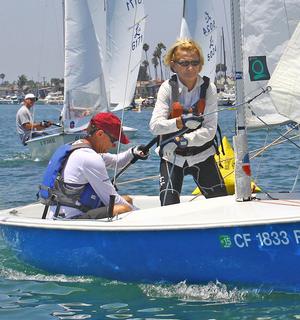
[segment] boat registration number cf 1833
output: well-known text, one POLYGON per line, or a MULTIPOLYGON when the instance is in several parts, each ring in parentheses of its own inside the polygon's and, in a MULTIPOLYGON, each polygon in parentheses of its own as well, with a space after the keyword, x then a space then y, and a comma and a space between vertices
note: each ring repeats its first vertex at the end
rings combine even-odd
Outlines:
POLYGON ((263 247, 278 246, 285 246, 291 244, 300 244, 300 230, 293 230, 289 233, 283 229, 279 231, 262 232, 252 233, 237 233, 233 235, 220 235, 219 238, 220 243, 223 248, 231 248, 235 247, 242 248, 247 248, 255 246, 263 247))

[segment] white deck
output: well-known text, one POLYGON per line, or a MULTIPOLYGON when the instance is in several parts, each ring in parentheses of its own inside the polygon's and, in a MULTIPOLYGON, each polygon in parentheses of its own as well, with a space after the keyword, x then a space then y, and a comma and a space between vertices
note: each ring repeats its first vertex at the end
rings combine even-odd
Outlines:
POLYGON ((87 231, 98 230, 106 231, 127 230, 146 230, 195 229, 236 226, 281 223, 300 222, 300 194, 280 194, 281 200, 256 200, 244 202, 236 202, 234 196, 230 196, 210 199, 197 198, 196 200, 187 202, 193 198, 189 196, 182 197, 182 203, 170 206, 160 207, 158 197, 142 196, 133 196, 134 202, 141 210, 136 211, 123 214, 111 221, 107 219, 97 220, 42 220, 43 205, 36 203, 27 206, 4 210, 0 211, 0 224, 40 228, 83 230, 87 231))

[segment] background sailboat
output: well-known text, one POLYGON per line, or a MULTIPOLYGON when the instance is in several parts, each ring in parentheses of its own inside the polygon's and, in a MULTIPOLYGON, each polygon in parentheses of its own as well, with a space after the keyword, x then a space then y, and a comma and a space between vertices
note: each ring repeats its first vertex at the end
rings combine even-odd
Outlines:
MULTIPOLYGON (((142 40, 136 42, 134 50, 131 50, 132 46, 131 39, 132 33, 138 29, 141 38, 143 38, 144 13, 142 4, 138 5, 139 10, 127 10, 126 2, 114 1, 109 1, 109 5, 105 0, 76 1, 65 1, 65 101, 62 113, 62 128, 54 133, 42 137, 29 140, 28 145, 31 151, 32 158, 42 160, 49 159, 56 148, 60 145, 80 138, 90 119, 95 113, 103 111, 111 111, 116 108, 115 102, 122 106, 117 109, 128 106, 133 98, 139 64, 138 62, 142 55, 142 40), (126 79, 121 75, 126 71, 119 61, 123 60, 136 67, 126 79), (113 15, 122 12, 122 19, 113 15), (121 90, 117 97, 117 89, 121 90), (121 76, 117 77, 117 70, 121 76), (125 87, 128 91, 124 94, 125 87)), ((136 129, 123 126, 125 133, 130 136, 135 133, 136 129)))

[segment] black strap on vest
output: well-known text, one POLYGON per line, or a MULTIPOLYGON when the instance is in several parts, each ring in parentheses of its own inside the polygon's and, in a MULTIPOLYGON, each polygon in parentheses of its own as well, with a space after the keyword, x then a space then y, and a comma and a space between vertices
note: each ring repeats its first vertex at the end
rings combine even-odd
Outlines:
MULTIPOLYGON (((72 149, 70 151, 68 155, 62 164, 61 168, 55 182, 54 188, 50 190, 50 188, 46 187, 48 192, 50 195, 48 200, 43 200, 43 202, 45 206, 44 211, 43 209, 42 219, 45 219, 47 215, 49 208, 50 205, 55 205, 56 207, 55 214, 54 212, 54 217, 57 217, 59 213, 61 205, 66 205, 71 207, 76 208, 84 212, 88 210, 89 209, 84 206, 73 205, 72 201, 67 201, 67 197, 65 194, 61 193, 62 185, 64 185, 63 178, 62 180, 61 174, 65 167, 68 159, 72 152, 78 149, 83 148, 90 148, 92 147, 88 144, 84 143, 77 143, 79 144, 72 145, 72 149), (60 198, 65 198, 65 201, 58 201, 62 199, 60 198)), ((41 189, 45 188, 45 186, 40 185, 39 188, 41 189)), ((39 193, 37 193, 37 197, 39 198, 39 193)))
MULTIPOLYGON (((204 83, 201 85, 200 90, 200 99, 206 99, 206 93, 209 85, 210 79, 208 77, 204 76, 203 75, 203 79, 204 83)), ((204 112, 204 110, 202 110, 201 114, 205 113, 204 112)), ((196 104, 197 106, 197 103, 196 104)))
POLYGON ((173 103, 179 101, 179 88, 178 84, 177 75, 175 74, 173 74, 169 80, 169 83, 171 87, 171 106, 172 104, 173 103))
MULTIPOLYGON (((169 80, 169 83, 171 87, 171 106, 172 104, 173 103, 179 101, 179 92, 178 79, 176 74, 173 74, 169 80)), ((200 88, 200 94, 199 99, 205 99, 206 97, 206 93, 209 86, 210 80, 208 77, 204 76, 202 77, 203 81, 204 81, 200 88)), ((192 109, 194 109, 196 111, 198 100, 192 107, 192 109)), ((204 111, 203 109, 202 113, 202 115, 204 111)))
MULTIPOLYGON (((176 154, 184 156, 188 156, 195 155, 199 153, 204 151, 214 145, 214 140, 216 139, 214 139, 210 141, 201 146, 187 147, 183 149, 177 148, 175 151, 176 154)), ((179 99, 179 92, 178 79, 176 74, 175 74, 169 79, 169 83, 171 87, 171 104, 178 101, 179 99)), ((204 76, 203 79, 203 83, 200 88, 200 95, 199 99, 205 99, 210 80, 208 77, 204 76)), ((169 134, 163 135, 161 137, 161 141, 163 141, 169 138, 175 134, 173 133, 169 134)), ((191 107, 195 111, 193 112, 198 114, 197 105, 198 101, 191 107)), ((188 130, 186 133, 192 132, 194 130, 188 130)), ((216 152, 218 152, 218 148, 216 148, 216 152)))

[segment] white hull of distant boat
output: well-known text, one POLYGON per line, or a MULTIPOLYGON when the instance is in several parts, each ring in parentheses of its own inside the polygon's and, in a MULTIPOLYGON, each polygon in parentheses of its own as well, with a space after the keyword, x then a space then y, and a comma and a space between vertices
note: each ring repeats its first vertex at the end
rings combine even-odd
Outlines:
POLYGON ((133 196, 136 205, 144 209, 120 215, 117 219, 85 220, 42 220, 43 205, 35 204, 0 212, 0 227, 1 235, 9 246, 21 260, 34 266, 52 273, 75 275, 92 275, 116 280, 146 282, 177 282, 185 280, 190 283, 205 283, 216 280, 227 283, 255 286, 268 289, 300 291, 300 283, 298 273, 300 266, 299 252, 300 244, 300 195, 280 194, 281 200, 255 200, 244 202, 236 202, 233 196, 186 202, 191 198, 183 196, 183 203, 159 208, 157 197, 133 196))
POLYGON ((18 104, 20 103, 20 99, 16 96, 8 96, 4 98, 0 97, 0 104, 6 104, 4 105, 13 104, 18 104))
MULTIPOLYGON (((62 128, 60 132, 53 133, 49 135, 45 135, 31 139, 27 143, 30 150, 31 159, 35 161, 44 161, 49 160, 57 148, 63 144, 73 142, 84 137, 86 133, 84 132, 73 132, 75 133, 62 132, 62 128)), ((124 126, 123 129, 124 133, 130 138, 136 137, 135 136, 137 129, 129 127, 124 126)))

